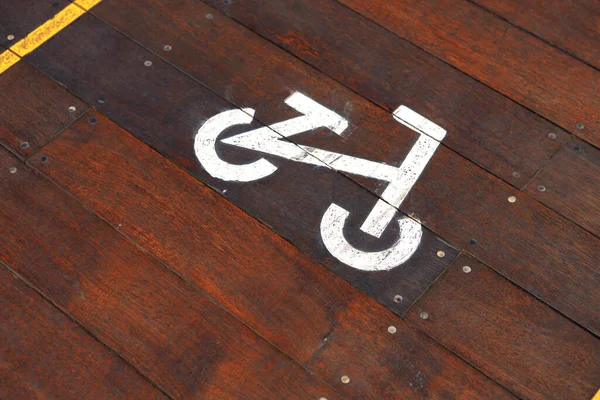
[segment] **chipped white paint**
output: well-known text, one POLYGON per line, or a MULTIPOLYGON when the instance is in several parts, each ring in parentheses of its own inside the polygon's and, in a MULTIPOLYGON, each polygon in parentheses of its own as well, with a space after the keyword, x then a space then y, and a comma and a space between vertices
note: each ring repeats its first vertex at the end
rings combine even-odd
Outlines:
MULTIPOLYGON (((317 128, 326 127, 340 136, 349 125, 344 118, 297 91, 284 101, 303 115, 284 121, 242 133, 223 140, 223 143, 284 158, 290 160, 389 182, 387 187, 361 227, 362 231, 379 238, 393 218, 397 210, 422 173, 446 133, 444 129, 404 106, 399 107, 393 115, 396 120, 421 135, 402 164, 398 167, 290 142, 284 139, 317 128)), ((326 247, 337 259, 357 269, 368 271, 389 270, 407 261, 417 249, 422 235, 421 224, 409 218, 399 218, 400 238, 388 249, 377 252, 366 252, 356 249, 347 242, 343 234, 343 227, 350 212, 332 203, 321 220, 321 233, 326 247)), ((202 166, 214 177, 230 181, 248 182, 269 176, 278 168, 263 158, 245 165, 236 165, 225 162, 218 157, 215 147, 219 135, 230 126, 252 123, 255 110, 247 109, 225 111, 209 119, 199 130, 195 140, 195 152, 202 166)))

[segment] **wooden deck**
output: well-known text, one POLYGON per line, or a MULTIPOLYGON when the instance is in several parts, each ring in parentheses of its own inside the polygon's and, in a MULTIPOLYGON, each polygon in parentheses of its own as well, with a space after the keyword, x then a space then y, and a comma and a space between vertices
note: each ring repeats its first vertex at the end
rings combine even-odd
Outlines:
POLYGON ((593 0, 418 0, 396 1, 368 0, 2 0, 0 12, 0 399, 519 399, 599 400, 600 388, 600 2, 593 0))

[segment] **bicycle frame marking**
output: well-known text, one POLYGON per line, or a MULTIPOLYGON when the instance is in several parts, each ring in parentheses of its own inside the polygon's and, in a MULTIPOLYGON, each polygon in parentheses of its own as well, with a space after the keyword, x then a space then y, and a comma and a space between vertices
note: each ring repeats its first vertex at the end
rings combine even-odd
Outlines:
MULTIPOLYGON (((400 106, 392 115, 398 121, 421 135, 399 167, 285 141, 286 138, 317 128, 326 127, 340 136, 348 126, 348 122, 342 117, 297 91, 284 102, 304 115, 242 133, 223 140, 223 143, 283 158, 289 160, 390 182, 360 228, 363 232, 379 238, 392 220, 398 209, 416 182, 446 134, 445 130, 405 106, 400 106)), ((422 226, 415 220, 405 217, 399 219, 400 237, 389 249, 377 252, 366 252, 355 248, 348 243, 342 232, 349 212, 332 202, 323 217, 320 228, 323 241, 329 252, 340 261, 356 269, 367 271, 389 270, 407 261, 417 249, 422 237, 422 226)), ((223 131, 232 126, 252 122, 255 110, 246 108, 226 111, 212 117, 199 129, 194 146, 197 157, 202 165, 213 177, 229 181, 248 182, 264 178, 276 172, 277 167, 263 158, 248 164, 240 165, 227 163, 219 158, 215 149, 218 138, 223 131)))

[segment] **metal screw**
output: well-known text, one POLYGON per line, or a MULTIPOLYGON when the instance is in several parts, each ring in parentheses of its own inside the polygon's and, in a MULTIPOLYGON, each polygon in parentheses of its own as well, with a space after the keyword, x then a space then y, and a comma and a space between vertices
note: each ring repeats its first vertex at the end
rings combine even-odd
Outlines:
POLYGON ((556 139, 557 135, 554 133, 549 133, 548 136, 549 139, 554 139, 552 140, 556 139))
POLYGON ((540 185, 537 187, 538 191, 542 192, 546 191, 546 187, 542 185, 540 185))
POLYGON ((16 37, 12 34, 8 34, 10 35, 7 35, 7 39, 10 41, 14 40, 15 38, 16 37))
POLYGON ((423 311, 424 312, 421 312, 419 316, 420 316, 421 319, 426 320, 430 317, 429 316, 427 312, 423 311))
POLYGON ((76 107, 74 106, 70 106, 68 109, 68 111, 72 113, 76 111, 76 107))
POLYGON ((13 174, 17 172, 17 168, 15 167, 10 167, 9 170, 10 173, 13 174))
POLYGON ((445 255, 446 255, 444 251, 440 250, 438 251, 437 252, 437 256, 441 258, 445 257, 445 255))
POLYGON ((478 242, 474 239, 470 239, 469 242, 470 245, 476 245, 477 243, 478 242))
POLYGON ((576 126, 576 128, 580 130, 584 129, 584 127, 585 127, 583 123, 577 123, 576 126))
POLYGON ((577 152, 581 152, 582 150, 583 149, 579 146, 578 145, 574 146, 573 150, 577 152))
POLYGON ((153 62, 148 60, 144 62, 144 64, 147 68, 148 67, 152 66, 153 63, 151 63, 153 62))
POLYGON ((394 326, 389 326, 388 328, 388 332, 391 334, 395 334, 397 332, 397 328, 394 326))
POLYGON ((89 123, 93 125, 94 124, 96 124, 97 120, 97 119, 92 117, 92 118, 89 119, 89 123))
POLYGON ((518 178, 520 177, 520 173, 515 171, 515 172, 512 173, 512 175, 514 178, 518 178))
POLYGON ((43 156, 40 158, 42 162, 44 162, 48 161, 48 156, 43 156))
POLYGON ((209 13, 205 15, 205 18, 210 20, 213 19, 213 15, 210 13, 209 13))
POLYGON ((98 101, 98 103, 102 104, 106 103, 106 98, 104 96, 100 96, 102 97, 99 97, 97 101, 98 101))
POLYGON ((22 142, 20 146, 22 148, 27 148, 29 147, 29 143, 27 142, 22 142))
POLYGON ((163 49, 165 50, 163 51, 170 51, 172 50, 172 46, 168 45, 165 45, 163 49))
POLYGON ((350 378, 347 376, 345 375, 341 377, 341 382, 345 384, 349 383, 350 382, 350 378))
POLYGON ((394 301, 395 303, 399 303, 403 301, 403 297, 400 295, 395 295, 394 297, 394 301))
POLYGON ((509 198, 508 196, 508 201, 511 203, 515 203, 517 200, 515 196, 510 196, 509 198))
POLYGON ((470 266, 463 266, 462 269, 464 273, 470 273, 472 270, 470 266))

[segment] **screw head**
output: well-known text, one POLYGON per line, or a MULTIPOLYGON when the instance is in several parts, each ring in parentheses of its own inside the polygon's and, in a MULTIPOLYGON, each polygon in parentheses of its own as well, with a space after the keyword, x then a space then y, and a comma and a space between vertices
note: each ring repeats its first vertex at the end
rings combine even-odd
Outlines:
POLYGON ((391 334, 395 334, 397 332, 397 328, 394 326, 389 326, 388 328, 388 332, 391 334))
POLYGON ((213 19, 213 15, 210 13, 209 13, 205 15, 205 18, 210 20, 213 19))
POLYGON ((166 45, 163 47, 164 51, 170 51, 172 50, 172 46, 170 45, 166 45))
POLYGON ((508 201, 511 203, 515 203, 517 200, 515 196, 510 196, 509 198, 508 196, 508 201))
POLYGON ((583 123, 577 123, 576 126, 576 128, 580 130, 584 129, 584 127, 585 127, 583 123))
POLYGON ((577 145, 576 144, 573 148, 573 150, 580 153, 581 151, 582 153, 582 149, 581 146, 577 145))
POLYGON ((557 135, 554 133, 549 133, 548 136, 548 138, 553 140, 556 139, 557 135))
POLYGON ((93 117, 89 119, 89 123, 93 125, 94 124, 96 124, 97 120, 97 119, 93 117))
POLYGON ((393 300, 394 300, 395 303, 399 303, 403 301, 403 297, 400 295, 395 295, 393 300))
POLYGON ((474 239, 470 239, 469 242, 470 245, 476 245, 477 243, 478 242, 474 239))
POLYGON ((78 109, 74 106, 69 106, 68 109, 69 112, 72 113, 76 111, 78 109))
POLYGON ((43 162, 47 162, 48 160, 48 156, 43 156, 39 159, 43 162))
POLYGON ((152 66, 153 65, 152 61, 148 60, 147 59, 144 63, 145 66, 148 67, 152 66))
POLYGON ((27 142, 22 142, 20 145, 21 148, 27 148, 29 147, 29 143, 27 142))
POLYGON ((11 41, 15 39, 15 36, 12 34, 8 34, 7 36, 7 40, 11 41))
POLYGON ((345 375, 341 377, 341 382, 345 384, 349 383, 350 382, 350 378, 347 376, 345 375))
POLYGON ((514 178, 518 178, 520 177, 520 173, 515 171, 515 172, 512 173, 512 175, 514 178))
POLYGON ((10 173, 13 174, 17 172, 17 168, 15 167, 10 167, 9 170, 10 173))
POLYGON ((106 103, 106 98, 104 96, 100 96, 102 97, 99 97, 97 101, 98 101, 98 103, 102 104, 106 103))
POLYGON ((540 185, 537 187, 538 191, 542 192, 546 191, 546 187, 544 185, 540 185))
POLYGON ((444 251, 440 250, 438 251, 436 252, 438 253, 436 253, 438 257, 442 258, 446 256, 444 255, 446 255, 444 251))
POLYGON ((468 272, 469 274, 472 270, 470 266, 463 266, 462 268, 463 272, 468 274, 468 272))
POLYGON ((427 312, 423 311, 422 311, 419 315, 421 319, 426 320, 430 317, 429 316, 427 312))

